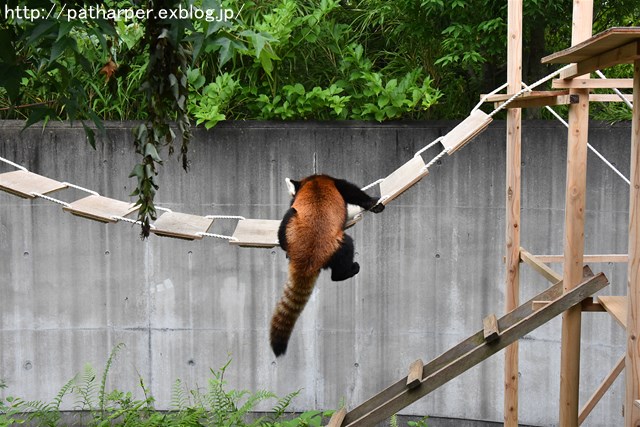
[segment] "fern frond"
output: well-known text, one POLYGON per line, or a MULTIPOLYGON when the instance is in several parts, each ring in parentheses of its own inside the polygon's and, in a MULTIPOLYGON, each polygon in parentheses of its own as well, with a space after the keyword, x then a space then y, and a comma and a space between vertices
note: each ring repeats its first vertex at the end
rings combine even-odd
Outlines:
MULTIPOLYGON (((254 409, 258 403, 268 399, 277 398, 277 395, 271 392, 265 390, 261 390, 250 395, 245 403, 234 411, 230 417, 231 425, 241 424, 241 422, 245 420, 246 415, 254 409)), ((246 392, 242 394, 249 394, 246 392)))
POLYGON ((177 379, 172 386, 171 395, 170 407, 175 410, 180 411, 185 410, 189 402, 186 394, 184 385, 180 379, 177 379))
POLYGON ((55 397, 51 403, 51 407, 57 411, 59 411, 63 398, 72 391, 76 380, 76 376, 72 377, 60 390, 55 397))
POLYGON ((99 407, 100 411, 104 413, 105 407, 105 393, 106 383, 109 371, 113 363, 118 352, 125 347, 125 343, 118 343, 112 350, 107 360, 101 381, 98 395, 99 407))
POLYGON ((268 419, 273 422, 280 420, 290 405, 292 400, 300 394, 301 390, 296 391, 292 392, 285 396, 279 399, 275 405, 272 409, 272 414, 268 419))
POLYGON ((75 403, 76 409, 93 411, 95 407, 95 397, 97 388, 96 379, 96 370, 89 364, 85 364, 82 373, 75 376, 75 385, 74 389, 75 393, 79 398, 75 403))

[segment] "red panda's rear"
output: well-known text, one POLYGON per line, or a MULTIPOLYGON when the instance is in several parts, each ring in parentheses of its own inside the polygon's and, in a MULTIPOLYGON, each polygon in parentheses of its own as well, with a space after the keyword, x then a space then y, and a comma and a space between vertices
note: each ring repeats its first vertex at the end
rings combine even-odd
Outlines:
POLYGON ((301 181, 292 206, 295 211, 286 223, 286 249, 289 259, 289 273, 282 298, 277 305, 271 321, 270 340, 274 353, 278 356, 286 352, 288 342, 296 321, 309 299, 321 269, 326 266, 341 246, 344 236, 343 229, 347 216, 346 203, 336 186, 333 179, 327 176, 320 175, 307 178, 301 181))

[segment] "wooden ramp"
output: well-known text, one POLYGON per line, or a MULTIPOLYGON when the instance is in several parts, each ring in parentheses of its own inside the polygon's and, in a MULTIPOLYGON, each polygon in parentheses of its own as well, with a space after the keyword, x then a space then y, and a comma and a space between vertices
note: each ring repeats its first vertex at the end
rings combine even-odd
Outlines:
POLYGON ((563 295, 563 285, 561 281, 496 321, 498 337, 490 341, 485 340, 485 333, 483 329, 422 367, 422 374, 416 376, 417 361, 412 364, 409 375, 347 413, 343 411, 337 412, 327 426, 331 427, 346 426, 350 427, 361 426, 370 426, 385 420, 402 409, 466 371, 568 309, 608 285, 608 280, 602 273, 593 276, 587 268, 586 273, 589 277, 575 288, 563 295), (550 301, 545 306, 534 311, 533 301, 550 301))

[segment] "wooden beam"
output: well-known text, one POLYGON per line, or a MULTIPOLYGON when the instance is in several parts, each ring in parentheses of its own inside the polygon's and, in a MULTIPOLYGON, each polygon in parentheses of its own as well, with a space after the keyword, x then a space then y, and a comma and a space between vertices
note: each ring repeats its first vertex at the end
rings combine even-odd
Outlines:
POLYGON ((540 261, 534 256, 522 248, 520 248, 520 257, 522 261, 526 263, 552 283, 556 283, 562 280, 562 275, 554 271, 546 265, 540 261))
MULTIPOLYGON (((619 95, 615 94, 590 94, 589 98, 591 102, 607 102, 605 103, 614 102, 625 102, 619 95)), ((623 94, 624 99, 628 101, 632 101, 633 97, 631 94, 623 94)))
MULTIPOLYGON (((520 299, 520 273, 519 258, 521 234, 520 232, 521 214, 521 109, 509 108, 506 114, 506 180, 505 199, 506 217, 505 226, 506 256, 505 299, 505 312, 511 312, 519 307, 520 299)), ((522 46, 523 0, 508 0, 507 69, 507 92, 515 93, 521 90, 522 82, 522 46)), ((505 427, 517 427, 519 401, 518 397, 519 381, 519 345, 517 341, 505 349, 504 360, 504 401, 503 418, 505 427)))
MULTIPOLYGON (((532 108, 549 106, 553 106, 574 104, 578 102, 578 98, 572 95, 558 95, 556 96, 552 96, 535 98, 521 97, 514 100, 505 107, 506 109, 523 108, 532 108)), ((494 109, 499 107, 504 103, 500 102, 494 103, 494 109)))
MULTIPOLYGON (((411 390, 406 387, 407 378, 403 378, 380 393, 347 413, 343 425, 347 427, 375 425, 451 380, 535 329, 604 287, 608 284, 606 277, 601 273, 580 284, 568 292, 557 297, 545 307, 535 312, 531 312, 531 302, 526 303, 497 321, 502 332, 499 340, 493 343, 484 342, 484 334, 482 330, 430 362, 424 366, 421 386, 411 390)), ((545 294, 551 294, 553 287, 536 297, 536 299, 543 299, 545 294)))
MULTIPOLYGON (((534 91, 522 94, 518 99, 526 99, 530 100, 539 99, 552 98, 564 95, 569 95, 569 91, 567 88, 566 90, 544 91, 534 91)), ((486 102, 503 102, 511 98, 520 89, 516 89, 516 91, 505 94, 481 95, 481 99, 486 96, 486 102)))
POLYGON ((620 64, 633 62, 640 58, 640 41, 634 41, 625 45, 608 51, 593 57, 589 58, 577 63, 573 66, 561 72, 559 77, 562 79, 569 79, 578 76, 588 74, 594 71, 614 66, 620 64))
POLYGON ((631 153, 630 160, 631 164, 629 216, 629 241, 628 245, 629 251, 627 295, 628 299, 627 328, 626 377, 625 426, 630 427, 640 425, 640 409, 633 403, 640 398, 640 330, 640 196, 640 60, 636 60, 634 64, 634 77, 632 129, 631 136, 631 153))
POLYGON ((589 297, 582 301, 581 306, 582 313, 583 312, 606 312, 605 308, 598 301, 594 301, 594 297, 589 297))
MULTIPOLYGON (((581 306, 581 310, 584 312, 606 312, 605 308, 598 302, 595 302, 593 298, 589 297, 582 301, 581 306)), ((532 301, 532 309, 535 311, 540 309, 547 305, 551 301, 532 301)))
POLYGON ((616 379, 624 369, 625 363, 625 354, 619 360, 613 369, 605 378, 601 384, 581 409, 578 420, 579 426, 583 423, 593 409, 601 399, 603 395, 607 392, 616 379))
MULTIPOLYGON (((565 202, 564 243, 563 288, 565 293, 569 293, 581 280, 583 267, 586 196, 586 175, 589 120, 589 89, 571 89, 570 93, 579 96, 580 102, 569 106, 569 123, 567 157, 565 202)), ((577 427, 579 411, 580 345, 581 333, 581 310, 579 306, 575 306, 563 313, 562 320, 560 384, 559 405, 559 425, 566 427, 577 427)), ((572 47, 592 37, 593 7, 593 0, 573 0, 572 32, 572 47)), ((580 71, 571 77, 580 76, 588 72, 580 71)), ((561 78, 568 77, 561 74, 561 78)), ((584 78, 589 78, 588 73, 584 78)))
MULTIPOLYGON (((628 254, 595 254, 593 255, 584 255, 583 257, 584 263, 626 263, 628 260, 628 254)), ((538 262, 547 263, 561 263, 565 261, 563 255, 532 255, 538 262)))
POLYGON ((552 88, 557 89, 586 88, 584 89, 628 89, 633 87, 633 79, 611 78, 613 79, 579 79, 556 79, 552 80, 552 88))
MULTIPOLYGON (((507 105, 506 109, 562 105, 566 105, 578 102, 577 97, 571 97, 567 88, 566 90, 544 91, 534 91, 523 94, 507 105)), ((490 95, 486 97, 486 102, 494 102, 495 109, 497 108, 514 95, 518 91, 509 93, 490 95)), ((481 95, 482 99, 487 95, 481 95)))

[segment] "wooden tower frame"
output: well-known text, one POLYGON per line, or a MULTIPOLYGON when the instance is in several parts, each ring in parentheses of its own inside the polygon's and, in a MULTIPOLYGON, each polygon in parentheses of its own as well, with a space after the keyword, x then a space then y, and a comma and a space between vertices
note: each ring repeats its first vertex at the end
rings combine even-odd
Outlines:
MULTIPOLYGON (((573 0, 572 47, 542 58, 543 63, 571 64, 560 70, 558 79, 552 81, 552 87, 559 90, 532 92, 521 96, 523 0, 508 0, 507 94, 487 95, 482 98, 507 108, 506 143, 506 245, 505 316, 499 319, 494 315, 487 316, 480 331, 427 364, 418 359, 409 367, 407 376, 350 411, 344 408, 334 414, 328 426, 367 426, 382 421, 493 354, 505 348, 504 381, 504 426, 518 427, 518 338, 562 312, 562 323, 559 424, 564 427, 576 427, 583 422, 620 373, 626 368, 625 427, 640 427, 640 256, 640 27, 613 28, 592 37, 593 0, 573 0), (589 102, 629 101, 620 91, 616 96, 591 94, 590 90, 600 88, 633 88, 633 102, 628 255, 584 255, 586 191, 587 187, 586 172, 589 123, 589 102), (521 180, 521 108, 546 106, 569 105, 563 255, 553 256, 532 255, 520 246, 521 180), (582 312, 607 311, 627 330, 627 350, 588 401, 579 409, 580 337, 582 312), (593 275, 584 262, 628 262, 627 296, 587 298, 609 283, 603 275, 593 275), (519 302, 520 265, 523 261, 552 283, 552 287, 523 304, 519 302), (634 63, 634 79, 590 79, 590 73, 622 63, 634 63), (563 262, 563 274, 559 275, 547 266, 546 262, 563 262)), ((479 111, 475 110, 458 128, 482 129, 471 117, 479 111)), ((488 124, 490 116, 478 121, 488 124)))

